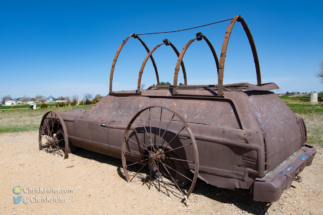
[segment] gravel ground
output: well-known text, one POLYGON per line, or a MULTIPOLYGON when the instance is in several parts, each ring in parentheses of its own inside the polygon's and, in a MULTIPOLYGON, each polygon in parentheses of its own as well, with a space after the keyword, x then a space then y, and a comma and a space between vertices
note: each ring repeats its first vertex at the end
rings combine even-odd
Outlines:
POLYGON ((70 154, 69 159, 65 160, 58 156, 38 151, 38 136, 36 131, 30 132, 10 133, 0 134, 0 165, 1 169, 0 198, 0 214, 137 214, 272 214, 323 214, 323 193, 323 169, 322 158, 323 150, 322 146, 315 146, 318 152, 311 166, 306 168, 301 174, 303 180, 301 183, 293 182, 293 188, 285 190, 280 200, 271 204, 252 201, 252 196, 249 191, 232 191, 214 187, 199 180, 192 195, 189 199, 189 205, 185 206, 176 196, 159 191, 153 186, 150 190, 143 182, 126 183, 122 176, 121 161, 117 159, 80 149, 76 154, 70 154), (27 193, 36 188, 52 188, 58 192, 61 189, 74 191, 71 193, 34 193, 27 193), (22 203, 14 204, 13 197, 20 196, 13 193, 13 188, 17 185, 22 186, 23 192, 19 195, 23 197, 22 203), (56 202, 43 202, 24 204, 23 200, 27 201, 29 196, 31 200, 48 201, 54 198, 56 202))

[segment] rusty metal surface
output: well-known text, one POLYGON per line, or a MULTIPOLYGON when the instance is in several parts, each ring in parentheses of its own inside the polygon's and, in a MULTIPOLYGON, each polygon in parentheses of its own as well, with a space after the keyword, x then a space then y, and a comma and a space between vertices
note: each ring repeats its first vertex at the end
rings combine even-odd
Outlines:
MULTIPOLYGON (((195 156, 194 152, 198 152, 198 168, 197 177, 214 186, 230 189, 253 189, 254 199, 258 201, 277 201, 284 189, 288 188, 292 179, 307 166, 312 163, 316 150, 306 144, 306 128, 303 119, 296 116, 280 98, 269 90, 278 89, 277 85, 273 83, 261 84, 261 78, 259 62, 254 42, 249 29, 242 17, 238 15, 232 19, 227 29, 223 43, 219 63, 217 56, 211 43, 204 35, 200 33, 186 44, 180 54, 173 48, 178 57, 175 69, 173 86, 150 86, 146 91, 139 88, 144 67, 148 59, 156 49, 166 43, 160 44, 150 51, 145 45, 148 54, 145 58, 139 73, 137 90, 112 93, 112 82, 115 63, 122 48, 132 34, 121 44, 113 61, 110 77, 110 94, 88 110, 74 111, 60 114, 66 125, 69 140, 76 146, 114 157, 126 159, 133 162, 139 162, 143 155, 140 147, 128 147, 135 156, 122 157, 121 151, 125 151, 124 141, 126 137, 134 141, 133 131, 141 131, 138 136, 147 142, 151 141, 150 134, 157 140, 168 142, 167 151, 195 141, 197 150, 183 149, 175 155, 189 159, 195 156), (257 78, 257 85, 242 83, 223 85, 224 66, 228 42, 236 20, 241 23, 247 35, 252 50, 255 63, 257 78), (187 85, 185 68, 182 60, 187 49, 194 41, 205 39, 210 48, 215 60, 218 76, 218 85, 187 85), (185 85, 177 86, 177 79, 180 66, 182 66, 184 75, 185 85), (180 135, 174 136, 184 123, 189 128, 190 132, 184 130, 180 135), (162 126, 166 127, 162 136, 158 130, 162 126), (162 118, 159 108, 165 108, 162 118), (140 115, 141 122, 134 120, 140 115), (176 141, 170 145, 173 136, 176 141), (292 165, 291 169, 285 168, 292 165), (149 109, 148 113, 144 111, 149 109)), ((151 156, 154 161, 165 158, 160 156, 163 149, 152 150, 151 156)), ((187 161, 183 169, 195 173, 196 167, 187 161)), ((153 169, 151 165, 147 163, 148 168, 153 169)), ((156 68, 156 74, 158 83, 158 73, 156 68)))

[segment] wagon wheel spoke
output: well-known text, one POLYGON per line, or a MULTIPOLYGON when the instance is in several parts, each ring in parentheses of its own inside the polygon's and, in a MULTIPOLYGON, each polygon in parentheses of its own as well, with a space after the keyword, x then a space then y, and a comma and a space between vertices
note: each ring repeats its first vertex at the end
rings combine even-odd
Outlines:
MULTIPOLYGON (((185 126, 183 126, 181 130, 168 142, 168 144, 164 146, 163 151, 167 146, 171 145, 170 144, 179 134, 180 133, 185 129, 185 126)), ((163 141, 163 144, 160 146, 162 147, 164 143, 163 141)))
MULTIPOLYGON (((148 111, 149 115, 148 120, 149 118, 149 128, 150 134, 152 132, 151 127, 151 111, 149 107, 148 111)), ((154 144, 152 144, 152 147, 154 151, 155 149, 155 141, 154 144)), ((151 142, 152 143, 153 142, 151 137, 149 133, 149 138, 151 142)))
POLYGON ((162 119, 162 114, 163 110, 162 112, 163 108, 161 108, 160 116, 159 127, 159 137, 160 135, 160 130, 162 119))
POLYGON ((143 165, 142 166, 135 174, 130 180, 129 182, 131 182, 133 179, 133 177, 134 179, 136 175, 144 168, 147 163, 148 165, 148 161, 143 165))
POLYGON ((167 159, 179 161, 190 163, 196 163, 194 161, 188 160, 179 159, 170 157, 166 157, 165 159, 167 159))
POLYGON ((148 155, 138 154, 131 152, 127 151, 123 152, 126 153, 136 156, 149 157, 148 155))
POLYGON ((180 173, 172 168, 166 164, 162 162, 161 162, 163 166, 164 166, 164 165, 172 170, 182 176, 190 181, 193 181, 191 179, 180 173))
POLYGON ((192 132, 183 118, 179 114, 168 108, 157 106, 150 106, 139 111, 131 120, 128 125, 124 135, 121 158, 125 176, 127 181, 130 182, 140 173, 146 174, 145 181, 149 189, 153 187, 167 195, 173 194, 177 197, 188 197, 193 190, 196 183, 199 170, 198 159, 198 151, 196 141, 192 132), (188 134, 188 139, 180 139, 178 137, 184 129, 188 134), (129 175, 130 171, 127 169, 131 166, 138 166, 138 171, 129 175), (134 161, 132 155, 140 159, 135 162, 127 165, 127 160, 134 161), (146 165, 148 167, 147 171, 141 172, 146 165), (157 108, 157 111, 151 111, 157 108), (137 129, 141 129, 140 133, 137 129), (176 121, 174 120, 176 115, 176 121), (138 125, 138 127, 133 126, 138 125), (187 184, 188 186, 184 188, 187 184))
POLYGON ((132 166, 136 164, 138 164, 148 160, 148 158, 143 160, 127 165, 127 167, 132 166))
POLYGON ((192 145, 194 143, 192 143, 182 146, 176 148, 165 152, 163 153, 165 154, 176 150, 182 148, 192 145))
POLYGON ((167 188, 164 182, 163 177, 159 176, 157 177, 160 178, 162 182, 162 184, 163 184, 168 196, 170 196, 167 188))
POLYGON ((185 196, 186 196, 183 191, 178 185, 175 180, 171 175, 163 163, 162 164, 163 166, 167 172, 169 176, 172 180, 176 186, 178 190, 180 190, 181 193, 185 196))
MULTIPOLYGON (((150 136, 147 131, 146 128, 145 123, 143 122, 141 117, 139 117, 141 122, 143 125, 145 132, 146 133, 149 140, 151 144, 152 149, 153 147, 153 146, 150 136)), ((151 131, 150 130, 150 132, 151 132, 151 131)))
POLYGON ((173 115, 165 130, 161 138, 161 140, 158 145, 160 145, 161 141, 164 139, 164 134, 165 136, 166 132, 168 129, 175 115, 174 113, 173 115))
POLYGON ((135 142, 135 141, 126 136, 124 137, 126 138, 132 142, 139 145, 140 146, 149 151, 149 149, 145 146, 139 143, 140 142, 135 142))

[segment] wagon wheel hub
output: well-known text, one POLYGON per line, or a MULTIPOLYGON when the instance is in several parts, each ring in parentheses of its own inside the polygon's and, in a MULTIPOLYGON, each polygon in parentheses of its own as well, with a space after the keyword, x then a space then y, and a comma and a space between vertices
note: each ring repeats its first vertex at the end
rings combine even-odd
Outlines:
POLYGON ((149 160, 152 161, 163 161, 165 159, 165 155, 163 150, 161 149, 159 149, 154 152, 151 151, 149 154, 149 160))

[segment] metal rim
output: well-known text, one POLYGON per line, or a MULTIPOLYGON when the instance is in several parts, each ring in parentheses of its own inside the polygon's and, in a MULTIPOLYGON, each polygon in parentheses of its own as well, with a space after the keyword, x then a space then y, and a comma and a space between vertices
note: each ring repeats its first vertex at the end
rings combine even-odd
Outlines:
POLYGON ((121 154, 124 173, 126 179, 129 183, 137 176, 145 181, 149 187, 153 186, 159 190, 163 189, 169 196, 169 191, 176 196, 182 197, 185 201, 194 189, 198 177, 199 167, 199 163, 198 150, 195 138, 190 128, 184 119, 177 113, 168 108, 160 106, 150 106, 139 111, 132 119, 129 123, 125 132, 123 141, 121 154), (187 139, 180 139, 181 132, 187 139), (132 172, 135 164, 138 169, 132 172), (173 192, 176 187, 179 192, 173 192), (127 160, 134 163, 127 164, 127 160), (182 133, 186 132, 186 136, 182 133), (145 170, 147 174, 143 173, 145 170), (141 176, 144 175, 145 179, 141 176))
POLYGON ((46 113, 45 113, 42 119, 39 129, 39 150, 44 150, 49 153, 62 155, 66 160, 68 157, 69 148, 68 141, 68 135, 66 127, 64 122, 60 115, 56 112, 54 111, 50 111, 46 113))

